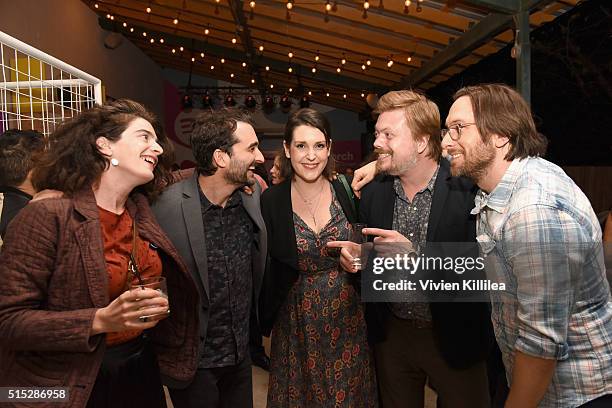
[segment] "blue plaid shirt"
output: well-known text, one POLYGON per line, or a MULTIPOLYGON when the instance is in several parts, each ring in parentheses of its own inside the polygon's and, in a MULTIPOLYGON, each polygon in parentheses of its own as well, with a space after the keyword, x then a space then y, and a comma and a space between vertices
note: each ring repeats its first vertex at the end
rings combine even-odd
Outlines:
POLYGON ((550 384, 539 406, 544 407, 576 407, 605 394, 612 394, 612 304, 604 262, 601 229, 588 199, 561 168, 541 158, 530 157, 522 160, 514 160, 495 189, 488 195, 480 191, 475 200, 474 214, 478 214, 477 239, 486 258, 488 278, 506 284, 506 291, 491 291, 492 320, 497 340, 503 355, 508 383, 512 382, 515 351, 540 358, 556 360, 556 368, 550 384))

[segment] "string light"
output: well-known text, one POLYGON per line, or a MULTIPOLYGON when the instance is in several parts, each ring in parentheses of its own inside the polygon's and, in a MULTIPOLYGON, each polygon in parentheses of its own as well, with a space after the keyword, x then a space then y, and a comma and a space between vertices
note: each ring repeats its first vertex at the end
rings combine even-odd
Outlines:
POLYGON ((151 13, 151 8, 149 7, 147 7, 146 10, 147 13, 151 13))
POLYGON ((311 96, 312 96, 312 92, 310 91, 308 91, 308 95, 311 96))
POLYGON ((337 73, 340 73, 341 72, 341 68, 339 67, 336 69, 337 73))
POLYGON ((347 95, 345 94, 343 94, 343 98, 346 99, 347 97, 347 95))
POLYGON ((369 59, 366 60, 366 65, 369 66, 371 65, 371 60, 369 59))
POLYGON ((265 66, 265 70, 268 71, 270 70, 270 67, 269 66, 265 66))
POLYGON ((291 87, 290 87, 288 90, 290 94, 293 90, 291 87))
POLYGON ((331 11, 332 7, 329 1, 330 0, 326 0, 325 9, 327 12, 331 11))
POLYGON ((122 24, 124 28, 127 27, 127 23, 125 22, 122 24))
POLYGON ((176 53, 176 49, 173 48, 172 51, 173 55, 174 54, 176 53))
POLYGON ((270 88, 273 89, 274 88, 274 84, 270 84, 270 88))
POLYGON ((366 70, 366 65, 364 64, 362 64, 361 68, 362 70, 366 70))
POLYGON ((191 59, 192 62, 195 62, 195 58, 193 56, 191 59))
POLYGON ((200 54, 201 58, 205 58, 205 54, 203 52, 200 54))
POLYGON ((204 31, 205 36, 206 35, 209 35, 210 31, 207 27, 204 31))
POLYGON ((96 4, 94 4, 94 6, 97 10, 99 7, 99 6, 96 2, 96 4))
POLYGON ((361 96, 362 98, 366 96, 365 95, 362 91, 361 96))
POLYGON ((313 67, 311 71, 313 72, 311 73, 316 73, 317 70, 316 67, 313 67))
POLYGON ((230 76, 232 78, 234 78, 234 73, 231 73, 230 76))
POLYGON ((215 68, 214 64, 213 66, 212 64, 210 67, 211 70, 214 70, 215 68))
POLYGON ((246 62, 242 62, 242 67, 246 67, 247 65, 247 63, 246 62))
POLYGON ((159 40, 161 44, 164 44, 165 41, 164 38, 162 38, 159 40))
POLYGON ((411 62, 412 61, 412 57, 410 54, 407 58, 407 62, 411 62))
POLYGON ((253 84, 255 83, 255 79, 253 77, 251 80, 252 85, 253 84))
POLYGON ((233 43, 231 44, 236 44, 237 40, 234 36, 231 41, 233 43))
POLYGON ((388 69, 389 68, 391 68, 393 66, 394 62, 392 58, 387 62, 388 69))
POLYGON ((144 32, 142 33, 143 37, 146 37, 148 35, 146 34, 148 33, 144 32))
POLYGON ((293 0, 287 0, 286 6, 287 10, 291 10, 293 7, 293 0))
POLYGON ((256 4, 256 3, 255 1, 251 1, 249 4, 249 5, 251 8, 255 8, 256 4))
POLYGON ((327 97, 331 96, 330 95, 327 91, 326 96, 327 97))
POLYGON ((225 59, 223 58, 221 58, 220 61, 223 65, 225 63, 225 59))
POLYGON ((134 28, 132 28, 134 27, 130 28, 130 32, 133 33, 134 32, 134 28))
POLYGON ((155 42, 154 38, 151 38, 150 41, 150 43, 154 43, 155 42))
POLYGON ((292 67, 289 67, 288 70, 289 73, 292 73, 293 70, 292 67))
POLYGON ((173 24, 177 25, 179 22, 178 18, 176 18, 173 20, 173 24))
POLYGON ((259 49, 260 52, 263 52, 264 50, 264 46, 262 45, 260 45, 258 49, 259 49))
POLYGON ((317 51, 317 53, 315 57, 315 61, 319 62, 318 61, 320 60, 319 51, 317 51))
POLYGON ((289 52, 288 55, 289 58, 293 58, 293 53, 291 52, 289 52))
POLYGON ((364 10, 368 10, 370 6, 370 5, 368 1, 369 0, 365 0, 363 4, 363 6, 364 10))

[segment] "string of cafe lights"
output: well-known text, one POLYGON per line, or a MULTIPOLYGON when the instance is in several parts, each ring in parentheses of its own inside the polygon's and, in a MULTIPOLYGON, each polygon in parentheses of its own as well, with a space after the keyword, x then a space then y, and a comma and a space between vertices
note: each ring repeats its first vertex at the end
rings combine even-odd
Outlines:
MULTIPOLYGON (((308 96, 312 96, 314 92, 322 96, 329 97, 338 95, 345 99, 349 97, 350 93, 346 91, 334 91, 330 92, 322 88, 316 89, 312 88, 307 91, 308 96)), ((317 50, 311 71, 314 75, 317 71, 317 65, 321 60, 320 50, 317 50)), ((342 72, 342 67, 346 65, 347 58, 344 52, 335 71, 339 74, 342 72)), ((364 71, 373 65, 372 58, 367 58, 361 65, 361 69, 364 71)), ((278 88, 274 93, 292 93, 292 88, 278 88)), ((132 34, 136 30, 124 21, 121 26, 126 29, 132 34)), ((386 65, 390 69, 394 64, 393 54, 388 57, 386 65)), ((334 11, 335 1, 332 5, 326 0, 326 11, 334 11)), ((180 22, 180 12, 171 22, 177 26, 180 22)), ((411 62, 416 51, 413 51, 406 56, 406 61, 411 62)), ((210 35, 212 27, 209 24, 204 30, 204 35, 210 35)), ((177 48, 167 45, 173 55, 177 53, 177 48)), ((111 21, 115 21, 115 16, 109 13, 105 16, 111 21)), ((287 1, 289 11, 293 8, 293 0, 287 1)), ((287 55, 290 61, 294 57, 294 53, 290 50, 287 55)), ((262 43, 258 48, 262 56, 265 48, 262 43)), ((152 7, 148 7, 144 10, 147 14, 152 12, 152 7)), ((236 37, 232 37, 231 42, 234 46, 237 42, 236 37)), ((362 91, 359 96, 363 99, 366 95, 366 91, 362 91)), ((159 44, 166 44, 163 37, 158 40, 159 44)), ((156 41, 154 38, 149 38, 149 42, 153 45, 156 41)), ((200 58, 205 59, 205 52, 200 52, 200 58)), ((288 70, 289 74, 293 72, 293 67, 289 65, 288 70)), ((230 81, 235 78, 235 74, 230 72, 230 81)), ((181 45, 178 49, 181 53, 186 50, 181 45)), ((142 37, 148 37, 146 31, 142 31, 142 37)), ((225 63, 225 57, 220 58, 221 65, 225 63)), ((241 62, 243 68, 247 68, 247 62, 241 62)), ((214 63, 209 66, 211 71, 215 69, 214 63)), ((196 57, 192 56, 190 60, 196 63, 196 57)), ((270 91, 274 90, 274 84, 270 84, 270 91)), ((99 5, 95 2, 94 7, 99 10, 99 5)), ((253 77, 250 82, 254 85, 255 81, 253 77)), ((270 70, 269 66, 265 66, 266 71, 270 70)), ((220 0, 215 0, 216 4, 220 4, 220 0)), ((417 0, 417 3, 421 4, 423 0, 417 0)), ((408 6, 411 0, 406 0, 408 6)), ((368 10, 369 5, 363 8, 368 10)), ((193 56, 198 53, 191 52, 193 56)), ((251 3, 256 3, 252 0, 251 3)))

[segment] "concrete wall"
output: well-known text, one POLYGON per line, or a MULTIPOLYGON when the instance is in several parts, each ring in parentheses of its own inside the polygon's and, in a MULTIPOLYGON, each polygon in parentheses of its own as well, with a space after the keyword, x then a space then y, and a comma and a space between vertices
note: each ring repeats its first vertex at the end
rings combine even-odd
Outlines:
POLYGON ((99 27, 97 15, 82 2, 78 0, 0 0, 0 30, 65 62, 101 79, 107 95, 116 98, 127 97, 143 103, 162 118, 163 112, 163 81, 161 68, 134 45, 125 39, 117 49, 111 50, 104 47, 104 40, 108 33, 99 27))

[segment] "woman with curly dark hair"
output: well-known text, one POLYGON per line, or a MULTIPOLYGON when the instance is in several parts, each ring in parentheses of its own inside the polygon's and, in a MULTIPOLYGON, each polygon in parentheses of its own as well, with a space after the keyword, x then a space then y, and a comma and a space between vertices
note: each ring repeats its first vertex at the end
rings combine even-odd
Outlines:
POLYGON ((68 387, 67 405, 73 407, 162 407, 166 405, 160 375, 180 381, 189 381, 197 366, 198 306, 197 290, 176 250, 155 221, 147 202, 170 180, 171 146, 164 134, 154 127, 155 117, 141 105, 130 100, 118 100, 103 106, 97 106, 64 123, 50 136, 48 149, 43 153, 33 174, 33 183, 38 190, 51 189, 63 192, 63 197, 37 201, 24 208, 9 226, 0 258, 0 366, 0 386, 21 387, 68 387), (167 283, 167 298, 157 290, 136 286, 161 275, 167 283))

